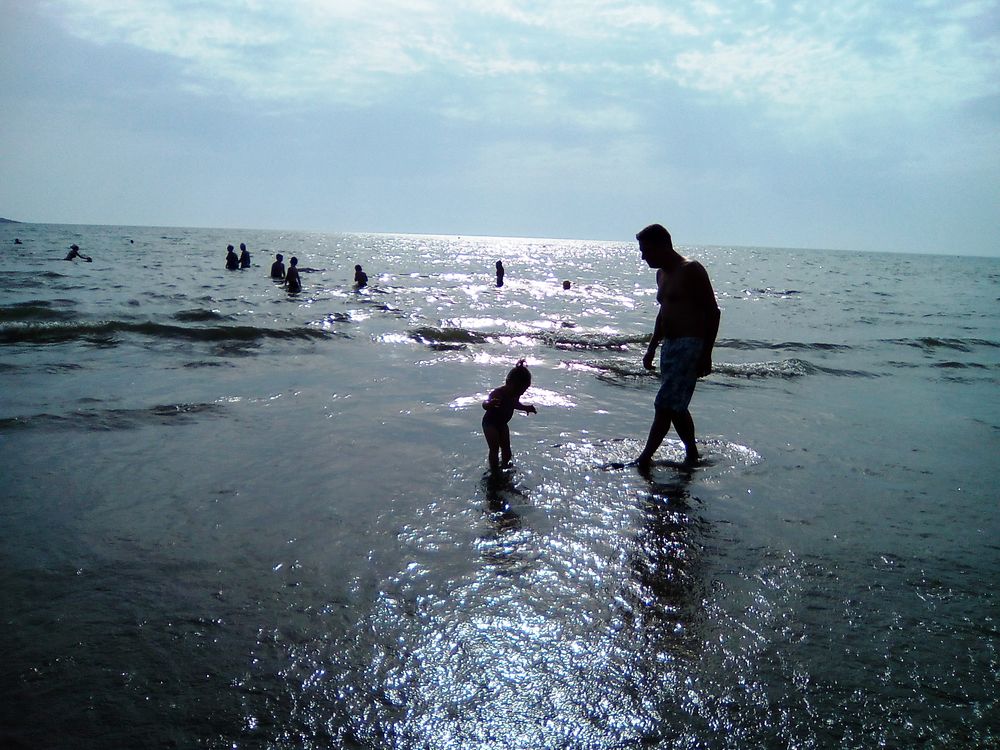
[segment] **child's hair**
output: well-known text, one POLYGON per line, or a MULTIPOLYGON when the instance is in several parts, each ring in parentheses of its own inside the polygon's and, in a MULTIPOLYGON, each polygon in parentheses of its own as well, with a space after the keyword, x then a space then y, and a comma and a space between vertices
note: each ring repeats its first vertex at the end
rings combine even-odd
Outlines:
POLYGON ((531 376, 530 372, 526 366, 524 359, 522 357, 517 363, 509 372, 506 379, 506 383, 515 386, 522 387, 526 390, 531 386, 531 376))

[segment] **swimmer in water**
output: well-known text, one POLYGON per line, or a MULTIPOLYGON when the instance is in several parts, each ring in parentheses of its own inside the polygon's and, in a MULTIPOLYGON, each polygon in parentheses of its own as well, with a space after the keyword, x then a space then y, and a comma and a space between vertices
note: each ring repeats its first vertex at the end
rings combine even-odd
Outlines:
POLYGON ((366 287, 368 283, 368 276, 363 270, 361 265, 355 265, 355 274, 354 279, 356 287, 360 289, 366 287))
POLYGON ((84 255, 80 253, 79 248, 75 243, 70 246, 70 251, 67 255, 64 260, 71 261, 78 257, 82 259, 87 262, 92 262, 92 258, 84 255))
POLYGON ((276 254, 276 259, 272 264, 270 274, 272 279, 285 279, 285 267, 283 261, 283 255, 279 253, 280 254, 276 254))
POLYGON ((296 293, 301 291, 302 287, 298 269, 297 267, 298 261, 297 257, 291 257, 290 263, 285 280, 285 284, 289 293, 296 293))

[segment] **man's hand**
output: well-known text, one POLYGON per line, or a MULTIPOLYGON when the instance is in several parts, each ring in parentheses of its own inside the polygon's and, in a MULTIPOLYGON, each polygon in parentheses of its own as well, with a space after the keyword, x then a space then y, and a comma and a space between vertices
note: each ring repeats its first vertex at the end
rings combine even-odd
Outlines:
POLYGON ((698 373, 697 377, 702 378, 712 373, 712 364, 710 355, 706 357, 704 356, 700 359, 698 367, 698 373))
POLYGON ((647 349, 642 361, 644 368, 648 370, 652 370, 655 369, 654 360, 655 362, 656 348, 656 344, 651 342, 647 349))

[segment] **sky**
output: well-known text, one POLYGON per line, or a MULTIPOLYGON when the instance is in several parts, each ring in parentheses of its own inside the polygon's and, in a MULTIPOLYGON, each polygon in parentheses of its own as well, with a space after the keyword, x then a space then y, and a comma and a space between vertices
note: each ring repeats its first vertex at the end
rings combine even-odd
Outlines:
POLYGON ((0 0, 0 217, 35 222, 572 238, 629 241, 646 223, 664 223, 678 245, 741 245, 1000 256, 1000 0, 670 0, 84 0, 0 0))

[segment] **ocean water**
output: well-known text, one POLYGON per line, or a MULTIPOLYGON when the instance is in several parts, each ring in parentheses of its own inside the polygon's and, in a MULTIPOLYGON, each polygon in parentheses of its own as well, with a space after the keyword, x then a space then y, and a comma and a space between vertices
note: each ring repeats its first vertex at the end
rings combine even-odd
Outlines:
POLYGON ((709 269, 723 313, 713 375, 700 382, 692 406, 705 463, 691 471, 676 467, 682 448, 671 433, 650 476, 610 466, 636 456, 648 429, 657 382, 640 364, 655 312, 654 279, 632 243, 461 237, 3 224, 0 246, 0 744, 17 748, 741 748, 994 747, 1000 744, 1000 492, 1000 261, 993 259, 730 247, 681 247, 709 269), (479 403, 521 356, 529 362, 538 414, 513 418, 514 468, 499 478, 488 477, 479 403), (267 278, 274 252, 299 258, 305 290, 293 296, 267 278), (255 265, 239 273, 224 271, 225 245, 247 242, 255 265), (369 289, 351 288, 355 262, 369 273, 369 289), (61 261, 73 241, 93 263, 61 261), (501 257, 507 270, 505 287, 495 288, 493 265, 501 257))

